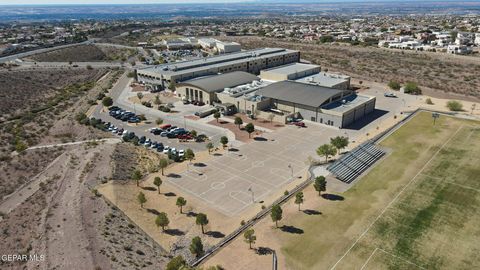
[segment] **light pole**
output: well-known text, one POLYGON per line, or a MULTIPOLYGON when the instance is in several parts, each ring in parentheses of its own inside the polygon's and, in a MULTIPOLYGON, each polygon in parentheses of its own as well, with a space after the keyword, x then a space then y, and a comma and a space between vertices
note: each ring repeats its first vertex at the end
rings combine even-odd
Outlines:
POLYGON ((288 163, 288 168, 290 168, 291 172, 291 177, 293 180, 293 168, 290 163, 289 165, 288 163))
POLYGON ((434 121, 433 123, 435 126, 436 120, 436 119, 440 117, 440 114, 438 113, 432 113, 432 117, 434 121))
POLYGON ((250 188, 249 186, 248 191, 251 192, 252 196, 252 203, 254 203, 255 202, 254 197, 254 193, 251 187, 250 188))

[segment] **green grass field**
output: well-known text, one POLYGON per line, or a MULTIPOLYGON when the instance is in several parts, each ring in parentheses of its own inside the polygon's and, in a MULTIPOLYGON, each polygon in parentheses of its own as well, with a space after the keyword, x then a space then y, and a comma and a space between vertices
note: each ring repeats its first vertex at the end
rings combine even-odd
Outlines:
POLYGON ((346 200, 338 202, 327 201, 321 203, 323 215, 314 217, 301 214, 285 222, 304 230, 304 235, 277 234, 283 242, 282 255, 285 256, 290 269, 480 269, 480 261, 475 257, 480 251, 480 159, 480 123, 442 116, 434 127, 430 113, 423 112, 416 116, 382 142, 382 146, 391 149, 391 153, 376 166, 351 189, 342 195, 346 200))

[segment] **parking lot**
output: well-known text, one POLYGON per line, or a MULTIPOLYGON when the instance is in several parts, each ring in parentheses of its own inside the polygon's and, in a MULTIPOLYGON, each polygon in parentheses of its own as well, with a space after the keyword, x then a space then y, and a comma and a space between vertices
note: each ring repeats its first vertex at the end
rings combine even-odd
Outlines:
POLYGON ((277 191, 294 179, 305 174, 308 167, 307 162, 309 156, 319 158, 314 151, 320 144, 328 142, 330 137, 338 135, 338 130, 316 126, 305 128, 289 126, 272 133, 264 134, 264 138, 226 151, 224 155, 217 154, 209 161, 203 164, 192 165, 189 169, 179 174, 171 174, 166 177, 167 181, 184 191, 203 200, 212 207, 229 216, 237 215, 248 207, 264 199, 271 193, 277 191))

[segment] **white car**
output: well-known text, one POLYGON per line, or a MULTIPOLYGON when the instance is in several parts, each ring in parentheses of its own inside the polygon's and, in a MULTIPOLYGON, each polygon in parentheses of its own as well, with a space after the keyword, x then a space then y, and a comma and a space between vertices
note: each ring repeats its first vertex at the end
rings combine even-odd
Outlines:
POLYGON ((169 146, 165 146, 163 152, 163 154, 168 154, 170 150, 170 147, 169 146))
POLYGON ((183 149, 178 151, 179 157, 184 157, 185 153, 185 152, 183 149))

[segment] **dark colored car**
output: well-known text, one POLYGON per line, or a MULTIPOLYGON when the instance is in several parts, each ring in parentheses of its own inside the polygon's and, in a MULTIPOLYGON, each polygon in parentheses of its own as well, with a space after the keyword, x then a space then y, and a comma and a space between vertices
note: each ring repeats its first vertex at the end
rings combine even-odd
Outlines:
POLYGON ((146 138, 147 137, 144 136, 140 137, 139 142, 140 144, 144 144, 146 140, 146 138))
POLYGON ((130 123, 139 123, 140 121, 141 120, 137 117, 135 116, 128 119, 129 124, 130 123))
POLYGON ((177 136, 177 134, 172 133, 168 132, 170 133, 167 133, 167 138, 176 138, 177 136))

